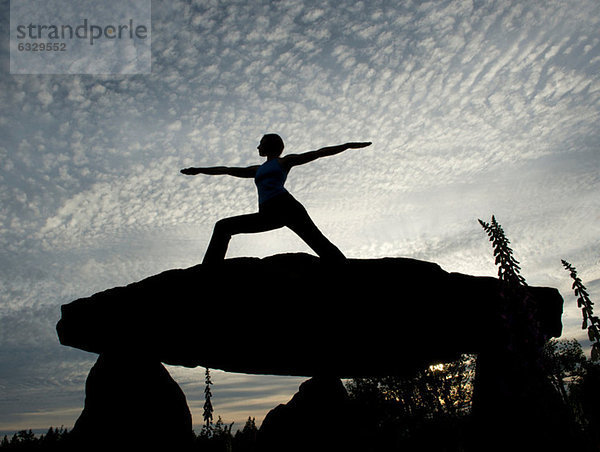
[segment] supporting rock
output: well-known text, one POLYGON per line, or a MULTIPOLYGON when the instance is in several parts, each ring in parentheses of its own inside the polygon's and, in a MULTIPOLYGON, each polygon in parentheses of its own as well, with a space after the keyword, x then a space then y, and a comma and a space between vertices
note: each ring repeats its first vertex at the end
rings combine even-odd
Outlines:
POLYGON ((184 394, 161 363, 125 353, 108 352, 101 354, 86 380, 86 395, 84 408, 71 433, 74 449, 83 451, 96 450, 108 450, 117 446, 126 450, 164 450, 183 451, 191 446, 193 438, 192 421, 184 394))
POLYGON ((258 433, 257 451, 261 452, 342 451, 350 452, 364 450, 361 446, 361 437, 358 433, 358 416, 341 381, 334 377, 321 376, 312 378, 301 384, 299 390, 287 404, 280 405, 270 411, 263 421, 258 433))

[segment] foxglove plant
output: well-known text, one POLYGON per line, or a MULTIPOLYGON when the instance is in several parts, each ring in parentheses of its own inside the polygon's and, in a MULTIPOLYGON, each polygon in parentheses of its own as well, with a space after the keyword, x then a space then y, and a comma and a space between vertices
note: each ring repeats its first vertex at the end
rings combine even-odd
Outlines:
POLYGON ((600 319, 596 316, 593 315, 593 303, 590 299, 586 288, 578 276, 576 268, 564 259, 561 261, 566 270, 570 272, 570 275, 574 282, 573 283, 572 288, 577 299, 578 306, 582 311, 583 318, 582 329, 588 329, 588 339, 592 342, 591 357, 591 361, 600 361, 600 319))

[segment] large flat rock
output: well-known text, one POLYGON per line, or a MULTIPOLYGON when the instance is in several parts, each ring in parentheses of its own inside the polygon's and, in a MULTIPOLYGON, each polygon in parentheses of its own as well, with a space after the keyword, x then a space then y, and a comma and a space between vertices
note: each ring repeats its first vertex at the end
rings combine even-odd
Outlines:
MULTIPOLYGON (((499 328, 503 302, 498 279, 445 272, 437 264, 404 258, 351 259, 341 264, 327 264, 308 254, 285 254, 262 258, 238 258, 225 260, 222 264, 170 270, 129 285, 110 289, 62 306, 62 317, 56 326, 61 344, 96 353, 114 352, 156 359, 164 363, 191 367, 200 366, 245 373, 306 376, 329 374, 341 377, 392 375, 413 371, 416 367, 452 359, 462 353, 476 353, 499 346, 495 328, 499 328)), ((543 331, 549 336, 560 337, 563 300, 556 288, 530 287, 531 300, 543 331)))

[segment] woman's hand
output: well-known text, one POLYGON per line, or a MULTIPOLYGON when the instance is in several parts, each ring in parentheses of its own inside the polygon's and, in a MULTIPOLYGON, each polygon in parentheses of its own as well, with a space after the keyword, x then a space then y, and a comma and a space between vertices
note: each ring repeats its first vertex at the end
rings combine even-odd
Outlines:
POLYGON ((372 144, 372 142, 350 142, 345 144, 345 146, 349 149, 356 149, 366 147, 372 144))
POLYGON ((200 171, 198 168, 190 167, 191 168, 186 168, 181 170, 180 172, 183 174, 188 175, 196 175, 200 173, 200 171))

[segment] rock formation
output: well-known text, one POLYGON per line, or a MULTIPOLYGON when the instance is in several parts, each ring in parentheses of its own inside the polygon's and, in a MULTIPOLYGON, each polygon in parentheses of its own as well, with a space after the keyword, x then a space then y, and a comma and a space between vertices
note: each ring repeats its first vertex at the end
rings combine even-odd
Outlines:
MULTIPOLYGON (((57 326, 61 344, 96 353, 115 351, 136 355, 141 353, 160 362, 191 367, 200 366, 244 373, 307 376, 327 374, 343 377, 389 375, 411 372, 417 367, 451 359, 462 353, 477 353, 495 346, 498 339, 492 332, 499 319, 503 303, 497 279, 445 272, 436 264, 403 258, 349 259, 347 263, 328 265, 307 254, 287 254, 262 259, 248 258, 229 259, 218 265, 167 271, 124 287, 113 288, 62 306, 62 317, 57 326), (200 337, 213 337, 220 346, 208 348, 202 346, 200 337)), ((561 332, 562 297, 555 288, 530 288, 537 314, 545 335, 559 337, 561 332)))
POLYGON ((476 402, 484 433, 486 426, 496 429, 513 428, 515 424, 508 424, 502 407, 531 406, 519 385, 525 380, 535 387, 539 377, 530 372, 533 361, 518 359, 509 337, 524 325, 536 325, 535 332, 542 338, 560 337, 563 299, 555 288, 527 287, 526 316, 512 311, 515 299, 497 279, 445 272, 436 264, 404 258, 350 259, 345 263, 327 264, 307 254, 286 254, 263 258, 236 258, 211 266, 199 265, 186 269, 170 270, 124 287, 116 287, 64 305, 57 330, 61 344, 100 354, 100 359, 88 377, 85 408, 76 426, 81 438, 93 438, 99 428, 112 420, 113 427, 126 429, 133 420, 138 428, 165 421, 166 428, 162 430, 165 439, 176 436, 186 443, 191 426, 185 397, 161 364, 208 367, 233 372, 314 377, 286 407, 281 407, 267 417, 261 438, 276 445, 278 433, 290 430, 286 422, 299 422, 297 418, 309 413, 316 398, 305 395, 331 389, 330 410, 343 410, 344 396, 333 383, 340 378, 410 374, 425 366, 453 360, 463 353, 479 354, 476 402), (211 337, 218 346, 203 347, 203 337, 211 337), (146 389, 135 388, 133 381, 147 381, 146 389), (507 318, 516 316, 521 319, 507 328, 507 318), (127 370, 122 378, 115 377, 120 369, 127 370), (109 414, 121 410, 116 418, 109 414))
POLYGON ((161 363, 140 355, 122 353, 102 353, 91 370, 86 382, 86 396, 83 411, 70 434, 73 450, 108 450, 115 447, 132 450, 183 450, 190 446, 193 440, 192 419, 184 394, 161 363))
POLYGON ((314 377, 301 384, 299 390, 288 403, 279 405, 270 411, 263 421, 258 433, 257 449, 262 452, 297 451, 351 451, 367 450, 362 443, 363 439, 360 430, 359 412, 349 398, 345 388, 340 380, 334 377, 314 377))

